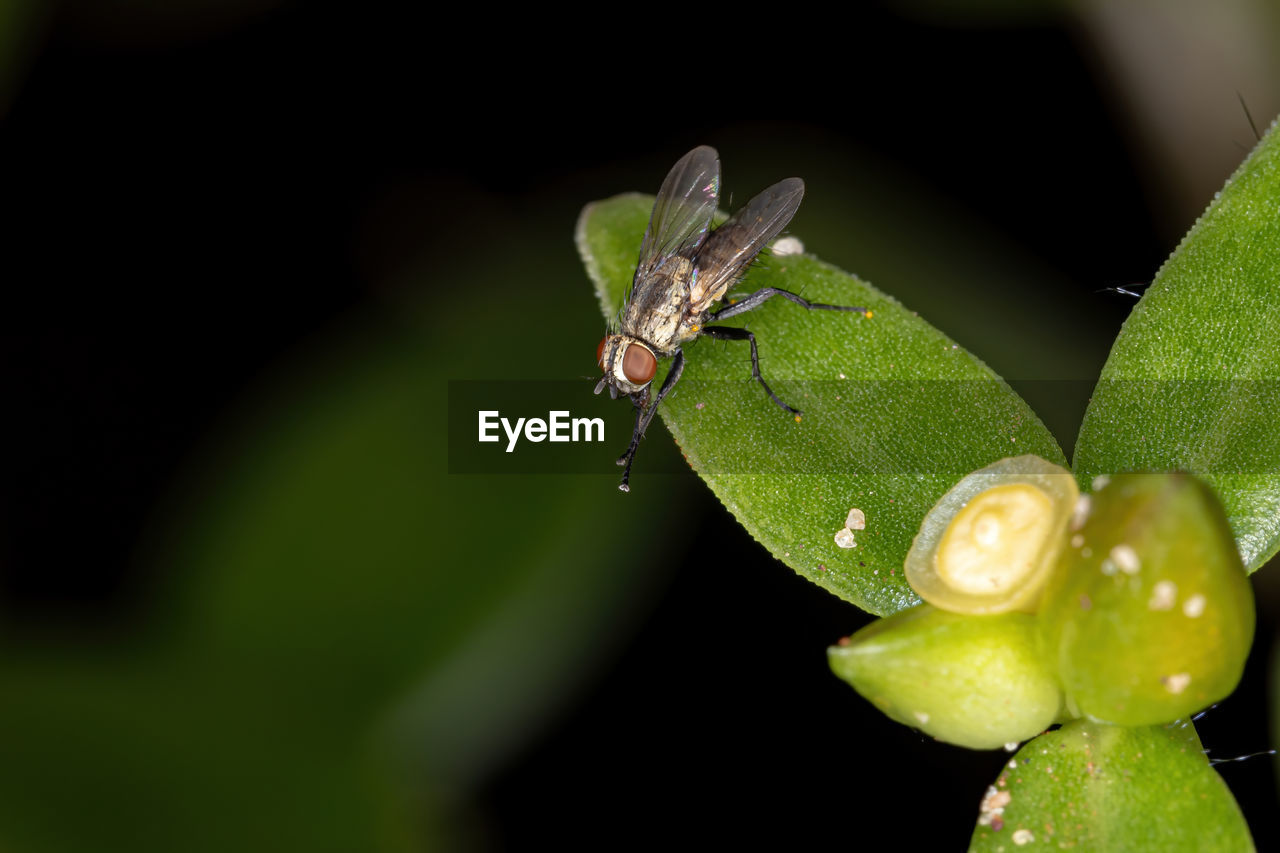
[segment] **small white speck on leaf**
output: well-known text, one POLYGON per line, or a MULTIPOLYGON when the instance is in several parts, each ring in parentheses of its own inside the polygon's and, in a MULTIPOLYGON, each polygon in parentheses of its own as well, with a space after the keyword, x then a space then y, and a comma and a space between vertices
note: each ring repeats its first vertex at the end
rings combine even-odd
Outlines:
POLYGON ((983 800, 980 805, 980 812, 985 813, 993 812, 1000 813, 1003 809, 1012 799, 1012 794, 1008 791, 1003 791, 998 789, 994 786, 989 786, 986 791, 983 800))
POLYGON ((1077 500, 1073 509, 1073 513, 1071 521, 1071 530, 1076 531, 1082 528, 1090 513, 1091 509, 1091 499, 1089 495, 1081 495, 1077 500))
POLYGON ((1035 840, 1033 833, 1029 830, 1024 828, 1015 831, 1012 836, 1012 839, 1017 846, 1022 846, 1035 840))
POLYGON ((1120 570, 1130 575, 1137 574, 1141 568, 1141 562, 1137 552, 1128 544, 1118 544, 1112 548, 1109 554, 1110 558, 1120 570))
POLYGON ((1186 617, 1191 618, 1197 618, 1203 614, 1206 606, 1206 599, 1204 595, 1198 593, 1189 597, 1183 604, 1183 612, 1186 617))
POLYGON ((848 527, 844 527, 835 533, 834 540, 839 547, 845 549, 851 549, 857 546, 853 532, 848 527))
POLYGON ((785 236, 780 238, 773 244, 772 253, 776 256, 784 256, 802 254, 804 251, 804 244, 799 238, 792 236, 785 236))
POLYGON ((1161 580, 1154 585, 1148 605, 1149 610, 1162 611, 1171 610, 1176 603, 1177 589, 1175 582, 1167 580, 1161 580))
POLYGON ((850 509, 846 519, 845 526, 852 530, 860 530, 865 529, 866 525, 865 513, 860 509, 855 507, 850 509))
POLYGON ((1192 678, 1190 673, 1178 673, 1162 677, 1161 682, 1165 687, 1167 691, 1173 694, 1181 694, 1191 682, 1192 678))

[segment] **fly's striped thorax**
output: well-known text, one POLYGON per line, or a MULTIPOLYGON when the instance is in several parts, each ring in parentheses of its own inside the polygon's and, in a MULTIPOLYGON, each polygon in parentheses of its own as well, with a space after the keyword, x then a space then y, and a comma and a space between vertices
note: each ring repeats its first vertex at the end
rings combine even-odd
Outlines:
POLYGON ((681 329, 688 315, 690 286, 694 271, 692 260, 682 257, 673 257, 642 286, 633 289, 633 299, 627 304, 621 327, 622 332, 638 338, 651 344, 659 356, 666 357, 672 354, 680 342, 689 338, 680 338, 681 329))

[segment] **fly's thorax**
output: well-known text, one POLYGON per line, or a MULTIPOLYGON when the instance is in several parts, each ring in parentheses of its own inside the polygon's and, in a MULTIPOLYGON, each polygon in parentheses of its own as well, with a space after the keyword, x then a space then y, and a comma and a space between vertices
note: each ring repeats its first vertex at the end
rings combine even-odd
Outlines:
POLYGON ((607 383, 623 394, 631 394, 641 391, 649 385, 656 371, 657 361, 654 351, 645 342, 626 334, 611 334, 603 337, 598 349, 598 362, 604 372, 607 383))
POLYGON ((689 296, 691 285, 695 277, 695 266, 689 258, 674 256, 669 258, 645 280, 636 282, 622 318, 622 332, 652 344, 656 352, 664 356, 670 355, 680 341, 679 330, 687 316, 690 306, 689 296))

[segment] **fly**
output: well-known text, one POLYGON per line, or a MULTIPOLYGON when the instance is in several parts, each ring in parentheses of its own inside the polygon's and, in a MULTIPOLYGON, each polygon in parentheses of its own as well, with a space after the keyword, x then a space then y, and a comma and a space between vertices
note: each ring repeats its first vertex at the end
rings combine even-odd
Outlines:
POLYGON ((774 296, 781 296, 809 310, 829 310, 866 313, 864 308, 812 303, 789 291, 768 287, 713 311, 712 307, 739 280, 762 249, 787 226, 800 205, 805 186, 800 178, 787 178, 764 190, 718 228, 710 228, 720 191, 720 166, 716 150, 700 145, 675 163, 661 186, 641 246, 635 275, 616 330, 611 327, 598 346, 597 360, 605 375, 594 388, 597 395, 607 387, 611 397, 629 395, 637 417, 629 446, 616 463, 625 466, 620 489, 627 493, 632 464, 640 442, 661 401, 677 383, 685 366, 681 345, 699 337, 750 342, 752 375, 777 405, 796 416, 801 412, 778 399, 760 373, 756 337, 746 329, 707 325, 750 311, 774 296), (650 385, 657 369, 657 358, 675 358, 658 394, 650 401, 650 385))

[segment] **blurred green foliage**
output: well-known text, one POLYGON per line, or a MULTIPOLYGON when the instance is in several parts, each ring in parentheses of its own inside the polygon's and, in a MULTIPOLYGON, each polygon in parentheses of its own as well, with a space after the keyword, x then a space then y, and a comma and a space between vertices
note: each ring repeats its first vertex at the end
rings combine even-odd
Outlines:
MULTIPOLYGON (((453 311, 363 316, 279 366, 192 465, 185 484, 157 517, 147 556, 163 580, 152 600, 148 627, 134 635, 25 649, 8 643, 0 652, 0 731, 0 838, 15 850, 423 849, 474 831, 453 821, 472 784, 533 734, 634 625, 682 538, 619 535, 652 530, 681 506, 679 484, 619 495, 613 469, 596 476, 450 476, 445 438, 446 383, 464 366, 475 375, 502 376, 510 353, 491 344, 535 324, 554 339, 578 339, 582 316, 557 301, 527 297, 530 280, 555 287, 564 275, 553 254, 515 277, 496 259, 452 280, 474 311, 503 298, 513 310, 489 314, 480 336, 453 311)), ((563 263, 574 265, 566 239, 563 263)))

